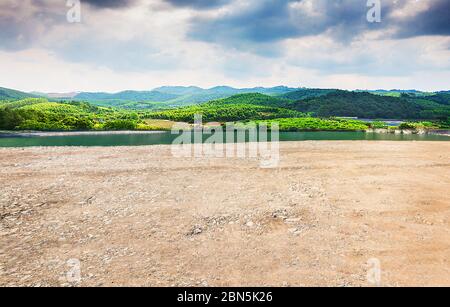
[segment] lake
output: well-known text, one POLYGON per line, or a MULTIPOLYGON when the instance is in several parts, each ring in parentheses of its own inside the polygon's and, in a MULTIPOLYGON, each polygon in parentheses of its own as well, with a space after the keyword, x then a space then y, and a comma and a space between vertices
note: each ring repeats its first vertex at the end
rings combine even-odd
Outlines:
MULTIPOLYGON (((85 134, 69 133, 58 135, 57 133, 48 135, 44 133, 37 135, 10 135, 4 134, 0 135, 0 147, 19 147, 42 146, 133 146, 171 144, 178 135, 172 135, 171 132, 136 133, 132 132, 115 132, 113 133, 85 134)), ((335 140, 357 140, 380 141, 450 141, 450 136, 433 134, 421 135, 381 134, 359 132, 280 132, 280 141, 335 140)), ((205 135, 203 139, 207 139, 211 135, 205 135)))

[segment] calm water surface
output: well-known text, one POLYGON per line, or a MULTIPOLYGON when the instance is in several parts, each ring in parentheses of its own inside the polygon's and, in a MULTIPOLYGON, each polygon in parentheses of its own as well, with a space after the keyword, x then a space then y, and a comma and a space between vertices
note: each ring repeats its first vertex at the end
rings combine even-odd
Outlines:
MULTIPOLYGON (((173 135, 169 132, 160 132, 162 133, 142 134, 111 134, 89 135, 74 135, 52 136, 26 136, 28 137, 18 136, 4 135, 0 137, 0 147, 19 147, 42 146, 135 146, 150 145, 171 144, 178 135, 173 135)), ((280 132, 280 141, 296 141, 319 140, 359 140, 382 141, 450 141, 450 136, 429 134, 427 135, 410 135, 380 134, 360 132, 280 132)), ((204 139, 210 138, 210 135, 205 135, 204 139)))

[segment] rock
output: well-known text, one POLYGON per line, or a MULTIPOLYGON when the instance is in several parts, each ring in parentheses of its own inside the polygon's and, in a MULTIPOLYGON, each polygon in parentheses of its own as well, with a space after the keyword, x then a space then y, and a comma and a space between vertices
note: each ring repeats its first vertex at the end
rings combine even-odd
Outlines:
POLYGON ((290 228, 288 231, 294 235, 298 235, 301 234, 302 230, 298 228, 290 228))
POLYGON ((285 223, 289 224, 293 224, 297 223, 301 221, 301 218, 288 218, 290 219, 286 219, 285 222, 285 223))
POLYGON ((192 235, 198 235, 202 233, 203 231, 203 229, 201 227, 197 226, 195 226, 191 231, 189 234, 192 235))

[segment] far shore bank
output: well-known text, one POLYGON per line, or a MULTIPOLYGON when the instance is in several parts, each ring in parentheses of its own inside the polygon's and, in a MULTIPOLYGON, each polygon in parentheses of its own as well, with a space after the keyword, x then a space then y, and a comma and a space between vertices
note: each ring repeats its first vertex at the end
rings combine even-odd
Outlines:
POLYGON ((450 136, 450 130, 445 130, 425 129, 415 129, 417 130, 411 129, 368 129, 364 132, 368 133, 389 134, 407 134, 405 135, 416 134, 420 135, 429 134, 436 134, 441 135, 450 136))

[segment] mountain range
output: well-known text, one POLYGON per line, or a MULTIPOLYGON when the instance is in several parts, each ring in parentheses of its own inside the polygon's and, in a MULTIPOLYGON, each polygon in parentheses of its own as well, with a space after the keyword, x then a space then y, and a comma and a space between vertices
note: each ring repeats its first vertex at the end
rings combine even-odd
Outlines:
POLYGON ((77 126, 86 124, 85 118, 91 118, 90 123, 95 125, 95 118, 102 114, 108 117, 121 116, 127 119, 141 116, 148 118, 178 121, 191 121, 194 114, 201 114, 210 121, 229 121, 286 118, 309 116, 321 118, 348 117, 379 119, 431 120, 440 122, 440 127, 450 127, 450 93, 444 91, 432 93, 396 90, 388 91, 350 91, 326 89, 289 88, 285 87, 238 89, 227 87, 217 87, 210 89, 204 89, 193 87, 163 87, 150 91, 126 91, 115 94, 105 93, 78 93, 76 98, 65 99, 36 98, 36 93, 29 94, 0 87, 0 123, 9 121, 10 125, 3 125, 4 129, 15 127, 43 129, 64 128, 66 124, 72 127, 71 117, 79 119, 77 126), (63 125, 53 120, 56 114, 65 114, 63 119, 68 121, 63 125), (41 118, 51 126, 41 126, 41 118), (17 119, 22 119, 24 127, 18 124, 17 119), (32 125, 27 125, 26 120, 32 120, 32 125), (192 98, 203 97, 195 102, 192 98))
MULTIPOLYGON (((206 89, 194 86, 162 86, 152 90, 144 91, 125 90, 117 93, 97 92, 44 93, 38 92, 27 93, 5 88, 0 88, 0 99, 22 99, 28 97, 43 97, 53 100, 64 100, 87 101, 94 105, 105 106, 111 106, 129 108, 151 108, 155 106, 163 104, 169 107, 176 106, 191 105, 229 97, 237 94, 250 93, 257 93, 294 100, 299 100, 323 96, 335 91, 337 89, 323 89, 295 88, 283 86, 271 87, 236 88, 227 86, 217 86, 212 88, 206 89)), ((415 90, 384 90, 383 89, 370 91, 364 90, 358 90, 354 92, 368 92, 379 95, 399 97, 406 94, 416 96, 428 96, 434 93, 423 92, 415 90)), ((442 91, 438 93, 447 93, 450 91, 442 91)))
POLYGON ((246 93, 259 93, 273 96, 287 93, 296 90, 295 88, 290 88, 282 86, 269 88, 260 87, 240 89, 226 86, 219 86, 207 89, 191 86, 187 87, 175 86, 165 86, 156 88, 150 91, 124 91, 117 93, 92 93, 84 92, 78 94, 72 98, 79 100, 86 100, 101 105, 108 103, 118 106, 125 104, 129 106, 131 102, 149 102, 164 103, 170 106, 176 106, 196 104, 222 98, 226 98, 237 94, 246 93))
POLYGON ((63 100, 86 101, 98 106, 132 108, 140 109, 151 108, 162 104, 168 107, 172 107, 202 103, 217 99, 226 98, 237 94, 250 93, 259 93, 274 96, 281 95, 301 89, 282 86, 272 87, 236 88, 225 86, 219 86, 206 89, 194 86, 164 86, 147 91, 141 91, 127 90, 116 93, 98 92, 82 92, 60 93, 44 93, 38 92, 26 93, 8 89, 0 88, 0 99, 7 99, 11 100, 29 97, 43 97, 52 100, 63 100))
POLYGON ((264 106, 281 107, 305 113, 313 113, 319 116, 349 116, 375 118, 444 118, 449 115, 450 96, 449 91, 443 91, 431 93, 414 90, 401 90, 347 91, 332 89, 293 88, 282 86, 272 87, 236 88, 225 86, 219 86, 207 89, 194 86, 164 86, 147 91, 138 91, 128 90, 116 93, 96 92, 50 93, 27 93, 5 88, 0 88, 0 100, 7 100, 11 101, 29 98, 43 97, 51 101, 73 101, 88 102, 92 105, 104 107, 118 107, 123 109, 142 110, 160 110, 190 106, 218 100, 219 104, 256 104, 264 106))

